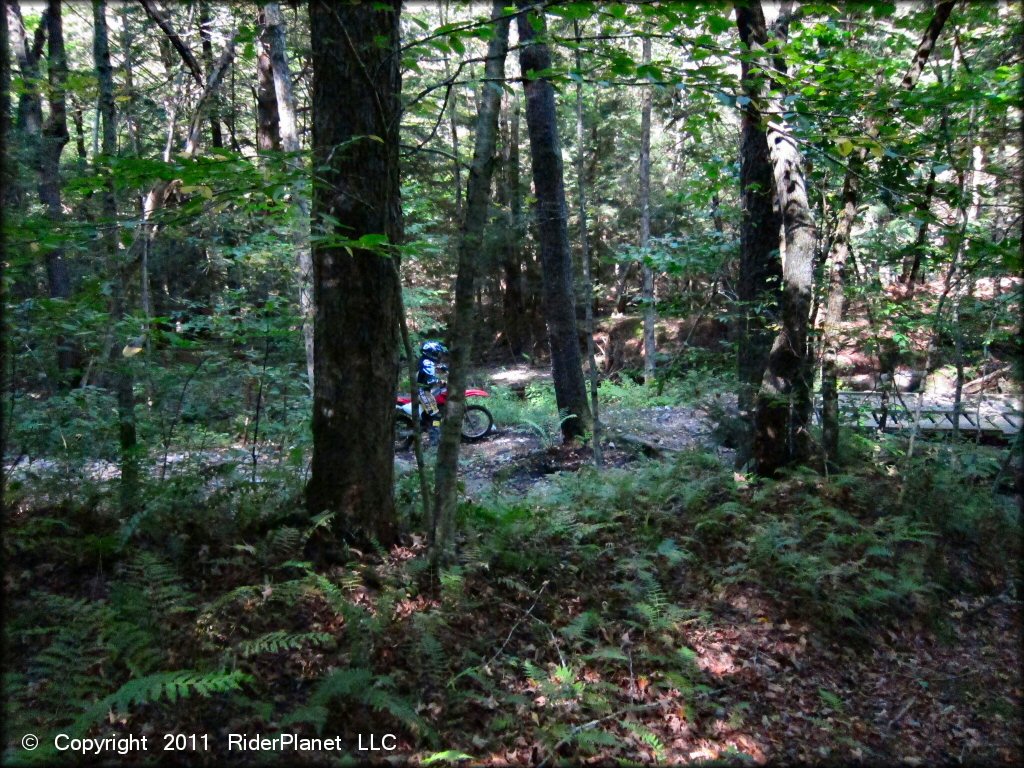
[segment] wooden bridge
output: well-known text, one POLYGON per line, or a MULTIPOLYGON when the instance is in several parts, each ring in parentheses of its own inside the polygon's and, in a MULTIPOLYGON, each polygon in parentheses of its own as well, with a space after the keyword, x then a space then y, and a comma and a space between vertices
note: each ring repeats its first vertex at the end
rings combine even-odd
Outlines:
MULTIPOLYGON (((864 429, 889 431, 910 430, 921 413, 917 431, 933 433, 953 433, 956 413, 953 399, 914 393, 869 392, 840 392, 839 397, 840 421, 846 425, 864 429)), ((985 394, 963 396, 959 409, 959 429, 962 434, 998 436, 1010 438, 1018 434, 1024 424, 1024 406, 1020 395, 985 394)), ((820 424, 822 403, 820 395, 816 395, 814 405, 815 421, 820 424)))

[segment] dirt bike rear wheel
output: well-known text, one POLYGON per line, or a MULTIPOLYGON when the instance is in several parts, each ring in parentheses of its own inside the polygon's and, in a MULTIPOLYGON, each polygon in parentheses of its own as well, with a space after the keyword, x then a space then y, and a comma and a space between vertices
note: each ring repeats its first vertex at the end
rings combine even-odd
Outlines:
POLYGON ((397 413, 395 418, 394 447, 395 452, 404 452, 409 450, 415 439, 412 419, 407 415, 403 413, 397 413))

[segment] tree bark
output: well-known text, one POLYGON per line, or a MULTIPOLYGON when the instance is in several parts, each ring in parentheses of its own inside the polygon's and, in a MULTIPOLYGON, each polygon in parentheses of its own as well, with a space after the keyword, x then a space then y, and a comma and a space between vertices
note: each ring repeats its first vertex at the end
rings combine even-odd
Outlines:
MULTIPOLYGON (((54 228, 58 229, 63 218, 60 179, 60 161, 63 149, 70 139, 67 124, 66 99, 67 62, 64 43, 60 0, 49 0, 41 23, 46 25, 48 62, 47 69, 49 112, 41 131, 42 138, 39 156, 39 197, 54 228)), ((70 299, 72 292, 70 273, 64 257, 64 248, 59 246, 48 251, 44 257, 51 298, 70 299)), ((80 366, 81 352, 71 340, 59 336, 57 356, 62 382, 65 386, 73 386, 78 379, 77 370, 80 366)))
MULTIPOLYGON (((577 194, 582 271, 584 281, 586 337, 590 391, 590 401, 593 419, 592 453, 595 466, 600 467, 603 462, 603 452, 601 444, 602 432, 594 335, 594 290, 591 265, 591 251, 589 243, 584 146, 584 119, 583 82, 576 80, 576 155, 577 194)), ((577 45, 575 56, 576 71, 583 74, 579 20, 574 20, 574 34, 577 45)))
MULTIPOLYGON (((846 264, 850 254, 850 240, 857 213, 860 194, 860 178, 866 166, 868 147, 860 147, 850 155, 842 193, 842 207, 829 257, 829 295, 823 331, 822 394, 823 399, 822 420, 822 442, 827 462, 838 460, 839 429, 837 365, 838 347, 838 327, 845 315, 846 264)), ((940 0, 930 23, 900 84, 901 90, 908 91, 914 88, 952 10, 955 0, 940 0)), ((904 270, 905 277, 915 274, 927 236, 927 214, 919 228, 910 270, 904 270)), ((865 134, 870 139, 875 140, 879 133, 879 118, 872 115, 866 119, 865 134)), ((929 206, 934 186, 934 174, 932 170, 925 192, 925 206, 929 206)))
POLYGON ((506 234, 502 241, 503 294, 502 299, 505 338, 512 356, 518 361, 524 354, 529 344, 529 326, 526 315, 526 279, 522 264, 521 241, 522 224, 519 161, 519 101, 514 93, 506 93, 501 117, 502 131, 502 170, 498 186, 498 198, 506 213, 506 234))
POLYGON ((312 294, 312 263, 308 233, 309 206, 307 200, 306 170, 298 153, 301 149, 296 118, 296 104, 287 54, 285 22, 278 3, 266 3, 263 13, 276 100, 281 147, 288 156, 287 162, 295 175, 293 190, 297 215, 293 223, 292 236, 297 267, 298 300, 302 324, 309 387, 312 394, 314 387, 314 312, 312 294))
POLYGON ((755 64, 765 75, 758 80, 758 103, 768 107, 767 136, 778 204, 782 214, 785 250, 783 260, 782 328, 774 340, 755 403, 754 458, 759 475, 771 476, 784 466, 804 463, 810 455, 809 427, 811 404, 811 373, 808 349, 808 329, 816 235, 815 223, 808 202, 800 152, 785 120, 780 99, 769 97, 765 81, 772 65, 766 50, 767 32, 760 1, 736 8, 740 36, 755 64))
POLYGON ((179 55, 193 78, 201 88, 206 84, 202 69, 191 50, 182 40, 174 28, 166 11, 159 8, 153 0, 138 0, 150 18, 165 34, 167 38, 179 55))
MULTIPOLYGON (((208 78, 213 68, 213 60, 212 43, 210 31, 211 21, 209 10, 209 3, 205 0, 201 0, 199 4, 199 19, 202 57, 204 68, 208 78)), ((223 148, 223 137, 218 114, 219 110, 217 100, 210 106, 211 146, 215 148, 223 148)))
POLYGON ((779 252, 781 217, 777 208, 771 159, 759 96, 763 87, 760 82, 765 75, 745 59, 741 64, 741 82, 748 102, 742 107, 740 157, 740 266, 737 294, 738 301, 737 364, 739 382, 738 403, 742 427, 737 446, 736 467, 745 467, 752 458, 754 426, 754 400, 767 364, 772 341, 769 312, 780 304, 782 270, 779 252))
POLYGON ((482 94, 477 121, 473 158, 467 184, 465 218, 458 250, 458 269, 455 288, 453 324, 449 331, 451 355, 445 418, 443 422, 435 472, 435 502, 431 533, 432 557, 436 562, 444 558, 450 546, 457 492, 457 474, 462 422, 465 406, 465 391, 474 331, 474 296, 490 200, 491 179, 493 170, 510 19, 504 12, 504 0, 496 0, 492 12, 495 28, 489 43, 482 94))
POLYGON ((899 279, 900 283, 905 285, 908 296, 912 294, 916 283, 919 279, 922 260, 927 250, 927 243, 931 205, 935 189, 935 171, 933 162, 929 169, 929 175, 923 195, 916 207, 917 214, 920 219, 914 245, 911 252, 904 261, 903 268, 899 279))
POLYGON ((543 303, 548 332, 557 407, 560 415, 563 438, 567 442, 583 436, 593 428, 586 392, 576 322, 561 150, 558 133, 553 86, 547 78, 531 76, 530 72, 541 72, 551 67, 551 56, 547 43, 537 41, 533 23, 537 21, 543 35, 545 31, 544 15, 537 15, 525 0, 520 0, 517 21, 520 43, 520 61, 527 104, 527 119, 537 211, 541 266, 543 274, 543 303))
POLYGON ((257 150, 261 153, 280 151, 281 145, 279 126, 279 110, 276 96, 275 81, 267 36, 267 26, 265 18, 261 18, 264 33, 259 36, 259 48, 256 61, 257 65, 256 106, 257 115, 256 128, 257 150))
MULTIPOLYGON (((640 219, 640 232, 639 241, 642 276, 644 374, 644 380, 647 385, 653 383, 656 369, 654 272, 647 260, 650 235, 650 151, 651 129, 652 93, 650 86, 643 88, 641 111, 641 139, 639 173, 640 219)), ((647 37, 643 39, 642 56, 642 63, 649 66, 651 58, 651 39, 647 37)))
POLYGON ((313 247, 315 326, 314 336, 315 376, 312 425, 313 453, 306 505, 313 515, 328 510, 338 513, 333 527, 340 536, 363 541, 373 539, 388 547, 398 534, 393 495, 393 432, 398 363, 400 287, 393 259, 402 234, 398 159, 400 102, 399 4, 344 5, 318 0, 309 5, 313 77, 313 161, 315 169, 312 215, 317 234, 313 247), (374 236, 368 245, 354 245, 365 236, 374 236))
MULTIPOLYGON (((111 348, 110 361, 113 366, 119 428, 119 444, 121 456, 120 509, 122 515, 130 515, 136 511, 139 501, 139 483, 138 452, 134 403, 134 382, 130 361, 121 353, 121 345, 115 342, 111 348)), ((117 127, 113 77, 110 57, 105 0, 93 0, 94 38, 94 56, 99 92, 98 107, 102 123, 101 142, 101 154, 96 163, 109 163, 116 152, 117 138, 117 127)), ((117 205, 112 176, 108 174, 102 195, 103 239, 108 261, 114 273, 111 297, 111 314, 115 323, 121 323, 127 312, 126 304, 128 279, 125 268, 119 256, 119 244, 117 220, 117 205)))

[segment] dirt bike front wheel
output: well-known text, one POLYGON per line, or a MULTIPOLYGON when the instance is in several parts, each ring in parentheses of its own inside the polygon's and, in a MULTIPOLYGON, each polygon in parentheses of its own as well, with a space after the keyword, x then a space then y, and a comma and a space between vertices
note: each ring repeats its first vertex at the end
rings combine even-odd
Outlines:
POLYGON ((469 442, 481 439, 489 433, 493 426, 493 418, 490 412, 483 405, 467 405, 462 422, 461 431, 462 437, 469 442))

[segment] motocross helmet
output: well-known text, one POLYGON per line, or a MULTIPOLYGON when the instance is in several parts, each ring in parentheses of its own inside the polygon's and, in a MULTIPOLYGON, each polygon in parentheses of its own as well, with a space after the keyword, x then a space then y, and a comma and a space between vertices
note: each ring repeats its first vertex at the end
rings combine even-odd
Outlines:
POLYGON ((421 348, 421 354, 426 358, 434 361, 438 361, 449 352, 448 348, 442 343, 437 341, 426 341, 421 348))

